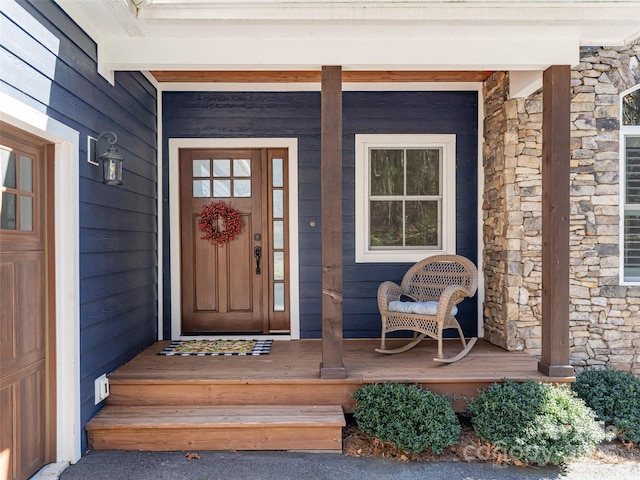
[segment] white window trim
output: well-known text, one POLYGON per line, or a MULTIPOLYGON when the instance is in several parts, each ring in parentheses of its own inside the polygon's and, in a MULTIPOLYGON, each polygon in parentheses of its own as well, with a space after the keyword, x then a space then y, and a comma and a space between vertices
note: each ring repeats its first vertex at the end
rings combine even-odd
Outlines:
POLYGON ((356 263, 414 263, 426 257, 439 254, 455 254, 456 248, 456 134, 451 134, 363 134, 355 136, 355 257, 356 263), (370 148, 442 148, 443 171, 442 228, 442 250, 425 249, 371 250, 368 245, 369 231, 369 221, 368 187, 369 183, 368 152, 370 148))
POLYGON ((636 277, 626 278, 624 261, 625 251, 625 245, 624 222, 626 207, 626 137, 631 136, 640 136, 640 126, 627 126, 623 125, 623 98, 627 95, 637 90, 640 90, 640 85, 636 85, 620 94, 619 103, 620 101, 620 148, 619 152, 620 164, 620 220, 619 224, 620 228, 619 254, 620 282, 621 285, 640 285, 640 278, 636 277))

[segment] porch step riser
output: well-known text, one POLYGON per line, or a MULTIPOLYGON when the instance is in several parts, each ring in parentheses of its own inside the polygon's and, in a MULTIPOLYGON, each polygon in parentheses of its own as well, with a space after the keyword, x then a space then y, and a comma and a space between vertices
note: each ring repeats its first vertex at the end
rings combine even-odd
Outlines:
POLYGON ((106 406, 86 425, 90 448, 97 450, 145 450, 150 451, 195 450, 314 450, 341 452, 342 447, 342 429, 345 423, 342 407, 333 405, 308 405, 304 406, 290 405, 247 405, 241 406, 190 407, 106 406))
MULTIPOLYGON (((170 381, 165 383, 127 383, 111 382, 110 387, 110 394, 106 401, 107 405, 118 406, 205 406, 228 405, 249 405, 259 403, 263 405, 279 405, 283 404, 296 405, 341 405, 345 413, 352 413, 354 404, 353 394, 363 383, 268 384, 183 383, 170 381)), ((438 394, 446 394, 454 397, 453 407, 456 412, 466 412, 466 402, 463 398, 472 399, 479 390, 490 386, 490 381, 474 381, 458 384, 446 382, 420 383, 424 387, 438 394)))
POLYGON ((342 402, 342 407, 346 413, 352 412, 354 401, 352 395, 362 384, 301 385, 297 384, 183 384, 177 383, 155 384, 125 384, 111 383, 109 396, 105 403, 114 406, 208 406, 231 405, 251 405, 255 404, 266 405, 335 405, 342 402))
POLYGON ((249 433, 246 428, 236 428, 227 426, 220 428, 202 428, 197 431, 179 428, 159 429, 138 429, 94 431, 89 435, 89 447, 94 450, 127 450, 160 451, 195 450, 298 450, 342 451, 342 427, 284 427, 276 428, 269 426, 252 428, 249 433))

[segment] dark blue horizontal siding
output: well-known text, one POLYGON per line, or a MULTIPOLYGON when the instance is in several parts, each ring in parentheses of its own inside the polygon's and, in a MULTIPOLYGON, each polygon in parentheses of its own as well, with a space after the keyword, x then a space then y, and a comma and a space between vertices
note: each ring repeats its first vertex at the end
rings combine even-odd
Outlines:
MULTIPOLYGON (((477 154, 478 150, 477 121, 477 92, 345 92, 343 96, 343 198, 343 273, 345 337, 377 337, 380 333, 379 319, 376 296, 378 284, 386 280, 400 282, 410 264, 355 264, 355 134, 456 134, 456 251, 477 263, 477 154), (367 286, 357 287, 352 284, 361 284, 364 279, 367 286)), ((467 335, 475 335, 477 331, 477 300, 468 300, 460 306, 461 313, 457 317, 467 335)))
MULTIPOLYGON (((93 405, 94 378, 112 371, 154 341, 157 335, 157 167, 156 125, 157 95, 154 86, 139 72, 117 72, 113 86, 97 73, 97 45, 54 1, 8 1, 0 2, 0 27, 2 34, 0 49, 1 91, 79 132, 80 264, 81 421, 83 426, 99 408, 93 405), (124 157, 124 186, 115 188, 101 184, 101 170, 87 163, 87 136, 96 137, 108 129, 118 134, 118 150, 124 157)), ((100 151, 106 148, 107 141, 100 143, 100 151)), ((86 449, 85 437, 81 448, 86 449)))
POLYGON ((85 272, 86 278, 89 278, 119 273, 137 270, 131 266, 137 264, 141 261, 140 256, 145 257, 142 260, 144 264, 156 266, 156 256, 152 250, 136 250, 123 252, 119 251, 115 252, 83 253, 80 258, 83 265, 86 265, 85 272))
POLYGON ((134 310, 144 305, 156 304, 156 293, 151 290, 147 284, 142 286, 128 290, 119 294, 104 298, 100 298, 93 302, 90 301, 83 304, 83 327, 88 328, 98 324, 102 324, 112 321, 112 319, 128 315, 134 310))
MULTIPOLYGON (((478 99, 477 92, 343 92, 343 239, 344 337, 349 338, 380 336, 380 321, 376 300, 377 286, 384 280, 400 281, 409 264, 355 264, 355 134, 457 134, 457 221, 457 251, 477 263, 477 158, 478 146, 477 117, 478 99)), ((299 241, 301 337, 316 338, 321 336, 321 283, 320 94, 316 92, 242 93, 199 92, 165 92, 163 99, 163 119, 165 154, 163 161, 164 181, 163 215, 168 219, 168 137, 237 138, 264 137, 297 137, 299 144, 299 206, 299 241), (308 226, 312 220, 318 224, 314 227, 308 226)), ((169 338, 170 320, 169 236, 166 228, 164 234, 164 271, 165 337, 169 338)), ((466 301, 459 316, 467 335, 476 334, 477 314, 476 301, 466 301)))
POLYGON ((87 229, 84 230, 80 240, 80 250, 84 253, 95 252, 93 253, 121 252, 132 251, 153 250, 157 249, 157 236, 155 232, 125 231, 116 231, 105 228, 87 229))

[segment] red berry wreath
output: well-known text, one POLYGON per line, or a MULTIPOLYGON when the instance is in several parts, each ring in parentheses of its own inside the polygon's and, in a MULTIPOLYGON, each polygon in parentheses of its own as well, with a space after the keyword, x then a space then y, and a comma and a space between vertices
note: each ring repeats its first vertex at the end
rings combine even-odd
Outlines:
POLYGON ((199 230, 205 234, 200 239, 209 240, 216 244, 221 245, 232 240, 242 232, 243 225, 240 215, 238 211, 226 205, 221 200, 216 203, 212 201, 208 205, 204 205, 200 213, 200 218, 198 224, 199 230))

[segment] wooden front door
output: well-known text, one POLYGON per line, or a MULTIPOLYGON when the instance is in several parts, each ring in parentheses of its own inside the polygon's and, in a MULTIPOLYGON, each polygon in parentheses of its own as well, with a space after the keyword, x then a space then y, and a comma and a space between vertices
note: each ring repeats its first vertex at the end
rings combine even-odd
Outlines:
POLYGON ((48 379, 47 354, 47 307, 52 302, 47 291, 47 246, 45 200, 45 148, 39 140, 25 135, 2 124, 0 128, 0 174, 2 182, 2 194, 0 204, 0 408, 1 415, 0 436, 0 452, 3 458, 5 472, 0 471, 0 478, 6 473, 9 479, 27 479, 49 459, 50 447, 47 442, 50 424, 45 413, 53 407, 47 396, 48 379))
MULTIPOLYGON (((183 334, 274 332, 285 332, 289 330, 288 245, 286 210, 287 151, 283 149, 182 149, 180 155, 181 265, 182 299, 182 330, 183 334), (202 238, 203 234, 198 227, 201 209, 204 205, 221 201, 239 212, 243 225, 242 233, 230 241, 218 245, 202 238)), ((221 229, 225 226, 219 222, 221 229)))

